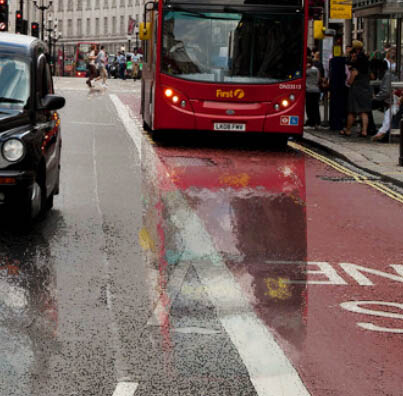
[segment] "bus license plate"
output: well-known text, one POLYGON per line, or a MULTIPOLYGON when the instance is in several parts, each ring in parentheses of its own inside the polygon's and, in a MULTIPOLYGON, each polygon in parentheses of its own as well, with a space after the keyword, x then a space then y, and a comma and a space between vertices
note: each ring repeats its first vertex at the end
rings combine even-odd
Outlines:
POLYGON ((246 131, 246 124, 226 123, 214 123, 214 130, 217 131, 246 131))

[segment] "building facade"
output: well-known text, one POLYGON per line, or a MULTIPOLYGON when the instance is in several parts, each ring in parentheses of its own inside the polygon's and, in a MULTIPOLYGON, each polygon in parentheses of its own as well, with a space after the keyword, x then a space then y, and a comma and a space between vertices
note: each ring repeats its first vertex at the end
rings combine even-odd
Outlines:
MULTIPOLYGON (((31 22, 38 22, 41 30, 42 12, 46 29, 52 29, 51 33, 57 40, 52 42, 59 48, 63 47, 67 56, 72 56, 75 44, 79 42, 92 42, 104 45, 108 53, 115 53, 123 47, 130 52, 137 46, 141 46, 138 39, 138 24, 143 14, 144 0, 52 0, 38 0, 36 5, 48 7, 51 2, 51 6, 46 10, 40 11, 34 4, 34 0, 24 0, 24 19, 28 20, 28 34, 30 34, 31 22), (131 35, 128 34, 129 23, 132 18, 136 23, 131 35)), ((10 22, 9 31, 15 32, 15 11, 20 8, 20 0, 9 2, 10 22)), ((45 39, 49 36, 50 31, 43 30, 45 39)))

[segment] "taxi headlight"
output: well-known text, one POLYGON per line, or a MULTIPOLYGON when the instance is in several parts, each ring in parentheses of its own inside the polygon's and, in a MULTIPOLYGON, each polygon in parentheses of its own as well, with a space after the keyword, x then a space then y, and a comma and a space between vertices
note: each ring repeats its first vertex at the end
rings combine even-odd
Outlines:
POLYGON ((10 162, 15 162, 20 160, 24 155, 25 149, 24 150, 24 145, 21 140, 15 139, 9 139, 3 144, 2 149, 2 154, 5 159, 10 162))

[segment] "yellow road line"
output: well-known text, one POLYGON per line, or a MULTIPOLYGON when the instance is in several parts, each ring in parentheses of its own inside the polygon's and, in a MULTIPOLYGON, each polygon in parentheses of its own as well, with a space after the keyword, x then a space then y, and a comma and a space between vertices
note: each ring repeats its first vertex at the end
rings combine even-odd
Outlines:
POLYGON ((393 190, 379 182, 369 180, 368 177, 359 174, 318 153, 299 144, 294 142, 289 142, 288 145, 293 148, 299 151, 303 152, 320 161, 326 164, 340 172, 344 174, 353 178, 356 182, 367 185, 379 191, 392 199, 397 201, 403 204, 403 195, 393 190))

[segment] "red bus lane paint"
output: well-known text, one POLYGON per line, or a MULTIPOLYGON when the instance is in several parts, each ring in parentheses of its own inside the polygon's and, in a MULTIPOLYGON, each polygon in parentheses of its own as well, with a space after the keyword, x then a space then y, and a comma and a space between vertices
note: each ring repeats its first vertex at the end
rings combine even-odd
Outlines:
MULTIPOLYGON (((142 152, 142 161, 147 170, 153 173, 153 177, 147 176, 144 183, 152 184, 156 180, 158 185, 144 186, 144 191, 155 192, 154 199, 164 199, 164 209, 170 213, 169 221, 178 231, 178 239, 182 241, 182 260, 191 262, 209 297, 217 310, 218 318, 240 355, 258 395, 285 395, 308 396, 309 394, 296 371, 279 346, 270 331, 258 317, 234 276, 228 269, 221 255, 217 250, 204 224, 183 194, 187 187, 180 188, 191 181, 180 173, 180 169, 166 163, 164 155, 152 146, 143 142, 144 136, 133 124, 124 123, 126 127, 135 128, 129 135, 138 134, 139 138, 132 138, 137 150, 142 152)), ((161 234, 162 223, 158 220, 154 227, 148 221, 151 216, 146 216, 145 223, 150 235, 154 235, 154 243, 156 255, 166 251, 165 231, 161 234)), ((166 298, 171 300, 175 290, 170 293, 166 290, 162 295, 157 306, 163 306, 163 315, 155 311, 150 321, 155 325, 155 317, 160 324, 164 340, 170 335, 166 326, 169 322, 165 320, 169 304, 160 300, 166 298)), ((232 178, 227 173, 222 182, 239 185, 241 189, 245 181, 242 177, 232 178)), ((116 96, 114 101, 119 113, 128 110, 116 96)), ((201 176, 202 183, 215 186, 216 178, 212 181, 201 176)), ((283 187, 282 178, 274 181, 280 191, 283 187)), ((150 209, 155 215, 155 202, 150 204, 150 209)), ((161 277, 169 275, 162 271, 161 277)), ((177 275, 178 280, 183 275, 177 275)))
MULTIPOLYGON (((288 195, 294 203, 306 208, 307 257, 268 257, 261 245, 268 244, 275 249, 277 243, 284 252, 287 248, 271 229, 262 213, 269 208, 270 193, 262 191, 263 179, 257 183, 259 164, 267 171, 274 168, 289 176, 296 173, 277 166, 270 153, 249 157, 249 166, 239 159, 240 152, 227 151, 227 160, 222 158, 222 152, 207 150, 198 156, 209 159, 209 164, 237 164, 236 171, 220 172, 220 177, 213 178, 214 173, 196 154, 177 149, 164 149, 156 147, 156 153, 171 182, 171 188, 180 190, 210 235, 213 243, 255 310, 299 373, 310 394, 317 396, 334 394, 346 396, 387 394, 400 395, 402 382, 401 361, 402 297, 402 257, 401 240, 403 220, 401 205, 368 186, 352 182, 338 182, 344 178, 339 172, 309 157, 304 158, 306 198, 290 191, 288 195), (255 203, 251 204, 235 195, 233 190, 241 190, 247 186, 246 195, 255 195, 255 203), (299 291, 301 297, 294 297, 287 285, 291 282, 302 285, 299 291), (252 227, 250 219, 259 202, 261 206, 252 227), (238 220, 235 229, 232 219, 237 209, 236 219, 246 219, 244 224, 238 220), (273 235, 268 239, 259 239, 261 235, 273 235), (276 304, 264 303, 270 297, 276 304), (217 216, 227 212, 226 220, 217 216), (196 198, 204 193, 202 202, 196 198), (256 280, 260 280, 258 293, 256 280)), ((127 96, 119 95, 131 108, 137 115, 138 104, 127 96)), ((278 183, 272 182, 268 191, 282 191, 278 183)), ((287 237, 292 241, 304 234, 300 232, 287 237)), ((284 222, 295 229, 296 224, 289 220, 284 222)), ((292 204, 287 210, 295 210, 297 206, 292 204)))

